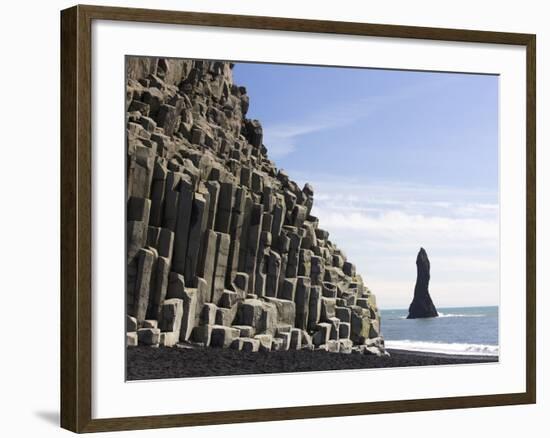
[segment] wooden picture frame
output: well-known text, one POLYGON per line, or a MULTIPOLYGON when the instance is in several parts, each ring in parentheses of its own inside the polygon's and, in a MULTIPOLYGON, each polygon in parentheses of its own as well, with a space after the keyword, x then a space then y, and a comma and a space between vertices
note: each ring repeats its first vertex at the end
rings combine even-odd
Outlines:
POLYGON ((536 35, 526 34, 342 22, 267 17, 88 6, 79 5, 61 12, 61 427, 76 432, 91 432, 298 419, 508 405, 536 403, 536 217, 535 96, 536 84, 535 75, 536 35), (92 60, 92 24, 93 20, 102 20, 206 26, 315 33, 499 44, 524 46, 526 50, 526 139, 526 244, 526 391, 521 393, 343 404, 168 415, 93 419, 92 414, 92 290, 91 258, 92 238, 92 160, 91 151, 92 131, 91 114, 92 102, 91 78, 92 60))

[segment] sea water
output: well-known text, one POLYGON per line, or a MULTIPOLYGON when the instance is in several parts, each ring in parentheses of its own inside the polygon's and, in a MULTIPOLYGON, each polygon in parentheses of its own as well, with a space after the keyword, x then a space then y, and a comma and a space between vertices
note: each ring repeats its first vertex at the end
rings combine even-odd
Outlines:
POLYGON ((386 348, 459 355, 477 355, 498 356, 498 306, 489 307, 470 307, 438 308, 439 317, 414 319, 406 319, 409 309, 381 309, 381 315, 382 333, 386 342, 386 348))

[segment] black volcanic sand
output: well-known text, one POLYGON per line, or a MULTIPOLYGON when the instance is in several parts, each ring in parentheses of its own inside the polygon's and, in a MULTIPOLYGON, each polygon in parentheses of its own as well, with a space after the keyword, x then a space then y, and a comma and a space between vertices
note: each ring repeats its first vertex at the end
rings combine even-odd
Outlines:
POLYGON ((272 352, 245 352, 229 349, 199 348, 170 348, 132 347, 127 349, 127 380, 142 380, 176 378, 239 375, 273 373, 338 370, 376 368, 464 364, 496 362, 499 358, 487 356, 468 356, 421 353, 399 350, 388 350, 392 357, 379 357, 354 353, 350 354, 329 353, 324 351, 297 350, 272 352))

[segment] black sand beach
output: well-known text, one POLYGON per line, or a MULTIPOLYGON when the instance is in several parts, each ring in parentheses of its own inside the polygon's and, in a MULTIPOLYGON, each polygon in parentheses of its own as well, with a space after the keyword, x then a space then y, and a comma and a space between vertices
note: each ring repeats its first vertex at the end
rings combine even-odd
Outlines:
POLYGON ((294 350, 274 352, 245 352, 228 349, 200 348, 167 348, 133 347, 127 349, 127 380, 141 380, 194 377, 218 376, 275 373, 375 368, 465 364, 494 362, 498 361, 498 357, 484 356, 447 355, 397 350, 388 350, 392 357, 379 357, 360 354, 340 354, 321 351, 294 350))

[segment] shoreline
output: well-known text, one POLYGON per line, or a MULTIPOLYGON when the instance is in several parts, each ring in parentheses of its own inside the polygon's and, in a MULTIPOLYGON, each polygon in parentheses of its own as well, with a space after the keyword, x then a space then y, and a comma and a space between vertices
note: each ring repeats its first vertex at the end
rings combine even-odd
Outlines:
POLYGON ((286 373, 294 372, 352 370, 378 368, 394 368, 423 366, 492 363, 498 362, 498 356, 456 355, 387 349, 391 357, 384 356, 380 357, 372 355, 331 353, 324 351, 291 350, 274 352, 246 352, 228 349, 204 348, 156 348, 138 347, 127 347, 126 370, 127 380, 150 380, 195 377, 230 376, 241 375, 286 373))
POLYGON ((459 354, 435 352, 421 351, 413 350, 409 350, 394 348, 385 348, 391 354, 395 354, 417 356, 422 356, 432 358, 439 358, 446 359, 459 360, 464 359, 475 363, 482 362, 499 362, 499 356, 489 355, 467 354, 459 354))

